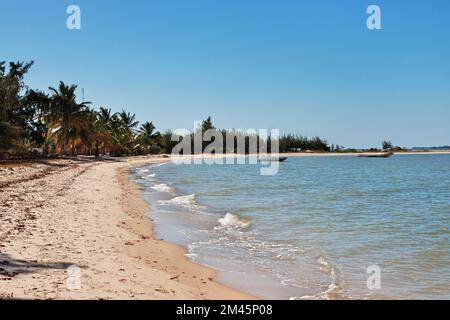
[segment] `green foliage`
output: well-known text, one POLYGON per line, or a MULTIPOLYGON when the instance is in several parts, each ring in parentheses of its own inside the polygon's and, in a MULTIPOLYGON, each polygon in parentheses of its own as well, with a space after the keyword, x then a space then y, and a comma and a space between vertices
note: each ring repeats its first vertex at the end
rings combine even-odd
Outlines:
POLYGON ((0 62, 0 155, 30 151, 35 147, 42 147, 43 153, 57 152, 61 155, 94 154, 98 156, 102 154, 128 155, 150 153, 158 153, 162 148, 160 144, 160 136, 152 122, 147 122, 142 125, 139 131, 135 129, 139 123, 136 119, 136 115, 123 110, 119 113, 112 113, 110 109, 102 107, 97 111, 91 108, 89 102, 78 102, 76 94, 77 85, 66 85, 62 80, 57 88, 49 87, 50 95, 34 90, 30 90, 22 80, 34 63, 10 63, 7 70, 5 62, 0 62))
POLYGON ((203 133, 207 131, 208 130, 215 129, 215 128, 212 122, 211 116, 209 116, 206 120, 202 121, 202 131, 203 133))
POLYGON ((383 141, 382 144, 382 149, 385 150, 389 150, 393 148, 393 143, 392 145, 391 141, 383 141))
MULTIPOLYGON (((194 139, 197 134, 204 133, 209 130, 216 130, 217 136, 222 136, 223 146, 221 150, 215 150, 225 153, 243 153, 248 154, 256 151, 251 149, 251 144, 256 142, 256 149, 260 152, 270 152, 272 143, 279 143, 279 149, 280 153, 302 151, 316 151, 325 152, 330 151, 327 141, 318 137, 308 138, 303 136, 290 134, 282 136, 276 142, 269 136, 265 142, 263 137, 261 137, 256 134, 250 134, 236 130, 221 130, 216 128, 213 123, 210 116, 206 120, 202 121, 200 133, 200 126, 195 133, 190 133, 191 147, 191 152, 195 153, 194 146, 194 139), (244 149, 240 150, 237 149, 238 141, 244 141, 244 149), (267 150, 261 150, 260 147, 263 143, 267 145, 267 150), (227 134, 231 141, 229 142, 234 142, 233 145, 227 145, 227 134)), ((170 148, 165 147, 170 145, 169 140, 171 136, 170 132, 166 132, 161 139, 164 152, 170 152, 174 145, 170 148)), ((202 151, 209 147, 215 140, 215 136, 209 141, 202 141, 202 151)), ((336 150, 343 147, 335 146, 336 150)))
POLYGON ((23 79, 33 64, 33 62, 28 63, 18 62, 10 62, 7 70, 6 66, 6 62, 0 62, 0 154, 11 153, 24 152, 28 146, 30 140, 40 142, 35 133, 43 128, 33 122, 36 115, 36 103, 33 99, 38 97, 31 91, 26 86, 23 79))
POLYGON ((51 127, 54 131, 53 135, 60 146, 61 154, 63 155, 67 155, 68 145, 72 143, 72 155, 76 155, 76 150, 75 145, 78 139, 81 139, 85 144, 89 144, 89 137, 91 133, 92 117, 92 112, 89 108, 89 102, 78 103, 76 100, 76 96, 75 91, 77 87, 76 85, 67 86, 61 81, 58 89, 50 87, 49 89, 52 94, 50 104, 50 111, 51 127))
POLYGON ((282 136, 279 141, 280 148, 280 152, 305 151, 309 150, 314 151, 330 151, 330 147, 328 145, 327 141, 322 139, 318 137, 314 137, 310 139, 306 137, 299 135, 288 134, 282 136))
POLYGON ((178 143, 177 141, 172 141, 172 132, 169 130, 163 133, 162 133, 159 139, 159 144, 161 148, 161 152, 164 153, 169 154, 171 153, 173 149, 178 143))
MULTIPOLYGON (((153 122, 145 122, 138 128, 139 123, 136 119, 136 115, 125 110, 115 113, 105 107, 94 110, 89 102, 79 102, 76 95, 77 85, 67 85, 61 80, 57 88, 49 87, 49 94, 36 90, 29 89, 24 82, 24 78, 34 63, 10 62, 7 69, 6 62, 0 62, 0 155, 29 152, 35 148, 42 148, 43 154, 58 153, 62 156, 83 154, 98 156, 108 154, 120 156, 156 153, 170 153, 179 141, 172 141, 172 132, 167 131, 162 134, 157 131, 153 122)), ((316 137, 310 138, 290 134, 282 136, 277 142, 269 137, 267 141, 255 134, 251 135, 235 130, 219 130, 214 125, 212 120, 209 116, 190 137, 193 144, 195 134, 203 134, 209 130, 216 130, 217 136, 223 139, 223 151, 227 153, 245 152, 249 153, 254 151, 250 146, 256 141, 257 146, 267 143, 269 152, 271 144, 278 142, 281 153, 301 150, 324 151, 331 150, 326 141, 316 137), (231 134, 235 146, 226 146, 226 134, 231 134), (245 150, 237 150, 237 141, 245 141, 245 150)), ((214 142, 214 135, 211 142, 202 141, 202 151, 214 142)), ((332 149, 338 151, 341 147, 332 145, 332 149)))
POLYGON ((152 122, 147 122, 142 124, 139 130, 138 141, 140 149, 148 153, 159 153, 161 150, 160 144, 161 134, 157 132, 155 127, 152 122))

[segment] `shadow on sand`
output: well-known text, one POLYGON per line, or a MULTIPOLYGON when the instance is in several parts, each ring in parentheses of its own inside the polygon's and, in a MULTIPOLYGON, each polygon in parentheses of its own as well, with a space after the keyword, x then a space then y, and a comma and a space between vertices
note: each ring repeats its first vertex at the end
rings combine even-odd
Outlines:
POLYGON ((2 277, 3 278, 11 278, 21 274, 27 274, 36 272, 40 270, 47 269, 55 269, 64 270, 74 264, 69 262, 47 262, 43 263, 36 261, 30 261, 17 259, 13 258, 9 255, 4 253, 0 253, 0 281, 2 277))

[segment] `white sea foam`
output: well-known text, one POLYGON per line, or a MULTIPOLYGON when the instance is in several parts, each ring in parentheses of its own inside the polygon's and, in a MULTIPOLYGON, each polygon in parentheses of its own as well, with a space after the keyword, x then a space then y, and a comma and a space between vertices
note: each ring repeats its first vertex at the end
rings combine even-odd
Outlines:
POLYGON ((160 167, 167 164, 168 163, 170 162, 161 162, 163 163, 153 164, 154 167, 160 167))
POLYGON ((214 229, 219 229, 228 228, 241 230, 246 228, 250 225, 250 221, 243 219, 241 219, 238 215, 230 213, 226 213, 226 215, 218 220, 218 221, 221 225, 217 227, 214 229))
POLYGON ((189 195, 185 195, 176 197, 169 200, 160 200, 159 203, 161 204, 165 204, 180 205, 186 207, 192 208, 192 207, 196 206, 195 199, 195 194, 191 194, 189 195))
POLYGON ((149 169, 141 169, 138 171, 144 173, 149 172, 149 169))
POLYGON ((185 255, 186 257, 192 259, 196 259, 194 258, 198 256, 198 254, 192 253, 186 253, 185 255))
POLYGON ((326 295, 339 289, 338 280, 338 275, 337 275, 335 267, 328 262, 323 256, 319 256, 317 260, 317 262, 329 272, 331 282, 327 290, 321 294, 326 295))
POLYGON ((152 173, 154 174, 150 174, 146 176, 149 178, 152 178, 156 176, 156 174, 152 173))
POLYGON ((299 284, 294 281, 296 280, 290 279, 283 279, 282 281, 281 279, 281 284, 285 286, 301 288, 307 288, 307 287, 299 285, 299 284))
POLYGON ((151 188, 156 191, 161 192, 170 192, 171 190, 171 189, 168 185, 164 184, 157 184, 151 187, 151 188))
POLYGON ((321 299, 330 300, 330 294, 338 292, 342 288, 339 284, 339 277, 334 266, 327 261, 322 255, 317 258, 317 262, 321 269, 329 273, 330 279, 331 282, 326 290, 315 295, 309 295, 298 297, 290 297, 289 300, 306 300, 321 299))

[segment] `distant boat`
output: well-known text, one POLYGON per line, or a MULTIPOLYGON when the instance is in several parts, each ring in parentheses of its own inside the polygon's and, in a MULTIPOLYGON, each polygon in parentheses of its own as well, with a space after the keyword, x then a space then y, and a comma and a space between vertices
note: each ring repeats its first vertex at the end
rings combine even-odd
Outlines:
POLYGON ((361 154, 357 156, 359 157, 376 158, 386 158, 390 157, 395 154, 392 152, 385 152, 385 153, 367 154, 361 154))
POLYGON ((281 157, 274 157, 258 158, 259 163, 260 162, 283 162, 289 158, 287 157, 283 157, 279 156, 281 157))

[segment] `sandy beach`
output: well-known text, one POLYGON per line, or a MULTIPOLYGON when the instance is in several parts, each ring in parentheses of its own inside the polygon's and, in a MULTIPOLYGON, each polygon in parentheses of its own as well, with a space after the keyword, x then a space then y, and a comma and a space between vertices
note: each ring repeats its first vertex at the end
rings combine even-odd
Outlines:
MULTIPOLYGON (((129 181, 129 169, 141 165, 169 161, 161 156, 142 156, 117 160, 95 161, 87 159, 34 161, 17 164, 0 164, 0 299, 221 299, 254 299, 254 297, 229 288, 214 281, 216 274, 214 270, 188 261, 184 248, 153 237, 153 225, 145 216, 151 209, 145 201, 140 198, 138 187, 129 181), (67 281, 70 275, 67 270, 73 265, 80 271, 80 288, 70 288, 67 281)), ((339 154, 301 153, 288 156, 333 156, 354 154, 339 154)), ((449 152, 415 152, 407 154, 440 154, 449 152)))
POLYGON ((185 256, 184 248, 153 238, 151 221, 143 216, 151 209, 139 196, 139 189, 128 181, 128 169, 137 165, 167 161, 160 157, 137 157, 132 159, 96 162, 92 161, 57 160, 14 165, 0 165, 0 298, 29 299, 252 299, 255 298, 214 282, 215 272, 208 268, 189 262, 185 256), (73 281, 66 269, 74 265, 80 273, 80 288, 68 286, 68 280, 73 281))

